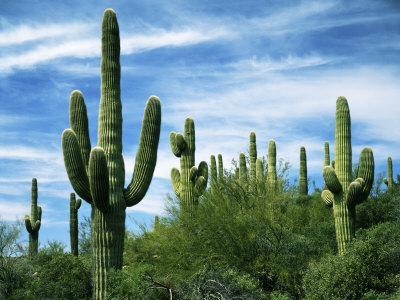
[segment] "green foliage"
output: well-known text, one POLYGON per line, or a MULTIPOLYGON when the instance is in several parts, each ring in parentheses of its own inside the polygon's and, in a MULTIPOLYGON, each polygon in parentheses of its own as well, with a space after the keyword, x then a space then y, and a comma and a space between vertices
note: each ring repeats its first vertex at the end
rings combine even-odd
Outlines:
POLYGON ((383 223, 374 227, 369 230, 362 231, 350 246, 348 251, 342 256, 335 256, 329 255, 325 257, 317 263, 312 263, 304 279, 304 286, 306 294, 306 299, 360 299, 363 295, 372 291, 379 293, 394 293, 400 286, 400 224, 396 222, 390 223, 383 223))
POLYGON ((82 93, 78 91, 72 91, 70 99, 70 128, 65 130, 62 135, 62 145, 65 165, 69 179, 76 193, 83 199, 92 205, 92 233, 98 237, 92 239, 92 252, 94 264, 94 270, 95 298, 106 298, 106 289, 107 269, 112 268, 120 269, 122 264, 125 228, 125 211, 127 207, 134 206, 142 200, 146 193, 151 181, 156 163, 161 121, 161 104, 157 97, 151 96, 146 105, 132 179, 128 186, 124 189, 125 169, 122 154, 122 106, 120 94, 120 47, 119 28, 115 12, 111 9, 106 9, 103 16, 102 27, 101 90, 98 134, 98 146, 92 149, 89 136, 87 112, 82 93))
POLYGON ((33 296, 39 299, 89 299, 92 293, 91 274, 89 263, 84 261, 81 257, 77 257, 70 254, 56 254, 40 253, 35 264, 35 272, 30 280, 29 288, 33 296))

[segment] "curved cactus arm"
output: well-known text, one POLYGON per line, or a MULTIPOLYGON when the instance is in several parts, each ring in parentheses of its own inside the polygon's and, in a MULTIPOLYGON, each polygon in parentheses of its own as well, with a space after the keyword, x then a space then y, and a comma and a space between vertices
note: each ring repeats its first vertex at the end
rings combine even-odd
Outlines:
POLYGON ((140 202, 145 195, 151 182, 157 159, 157 154, 161 124, 161 103, 157 96, 151 96, 148 101, 145 109, 139 145, 136 157, 132 180, 128 186, 124 191, 126 206, 132 206, 140 202))
POLYGON ((77 90, 73 90, 70 96, 69 117, 70 123, 70 127, 76 135, 77 139, 80 149, 82 157, 83 162, 87 170, 91 148, 88 125, 87 109, 84 100, 83 94, 77 90))
POLYGON ((195 188, 197 195, 201 195, 204 191, 205 190, 207 185, 207 180, 202 176, 198 176, 195 182, 195 188))
POLYGON ((178 169, 174 168, 171 171, 171 180, 175 194, 179 197, 180 193, 180 171, 178 169))
POLYGON ((41 206, 37 206, 37 219, 40 220, 41 220, 42 216, 42 210, 41 206))
POLYGON ((204 179, 207 184, 208 178, 208 165, 205 161, 201 161, 198 166, 198 176, 202 176, 204 179))
POLYGON ((323 170, 323 175, 327 188, 334 194, 339 193, 342 191, 342 187, 336 174, 334 169, 332 167, 328 166, 325 166, 323 170))
POLYGON ((360 197, 365 186, 365 182, 362 178, 358 178, 352 182, 349 186, 347 196, 347 204, 350 206, 354 206, 360 202, 360 197))
POLYGON ((76 135, 73 130, 69 129, 65 129, 62 135, 62 146, 64 158, 64 162, 68 176, 73 188, 79 196, 88 202, 92 204, 92 197, 90 192, 89 183, 89 179, 87 175, 86 169, 82 159, 80 149, 76 135))
POLYGON ((181 155, 183 151, 185 148, 185 141, 183 136, 179 133, 171 132, 170 135, 170 143, 171 149, 173 153, 176 157, 181 157, 181 155))
POLYGON ((39 231, 41 226, 41 220, 37 220, 34 225, 32 229, 34 232, 39 231))
POLYGON ((81 208, 81 203, 82 203, 81 199, 77 199, 75 203, 75 209, 78 210, 79 210, 80 206, 81 208))
POLYGON ((332 206, 334 201, 334 195, 328 190, 323 190, 321 194, 321 197, 327 206, 332 206))
POLYGON ((365 184, 362 191, 361 198, 360 200, 363 201, 367 199, 369 195, 373 185, 374 179, 374 158, 373 154, 372 149, 368 148, 364 148, 361 153, 360 155, 358 169, 358 177, 363 179, 365 182, 365 184))
POLYGON ((195 182, 196 179, 198 175, 198 170, 196 166, 194 166, 190 168, 189 175, 189 180, 193 182, 195 182))
POLYGON ((25 226, 29 234, 30 232, 30 234, 33 233, 33 229, 31 225, 30 217, 27 214, 24 218, 24 220, 25 226))
POLYGON ((109 206, 109 184, 107 163, 104 151, 101 147, 96 147, 91 150, 89 161, 89 182, 94 206, 101 211, 105 211, 109 206))

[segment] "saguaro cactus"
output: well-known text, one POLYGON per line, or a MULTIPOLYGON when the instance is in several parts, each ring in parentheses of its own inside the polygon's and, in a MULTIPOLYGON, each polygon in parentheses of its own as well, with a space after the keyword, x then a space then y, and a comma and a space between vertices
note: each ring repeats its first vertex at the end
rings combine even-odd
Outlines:
POLYGON ((257 159, 256 162, 256 175, 257 191, 261 192, 264 188, 265 190, 265 174, 263 160, 261 159, 257 159))
POLYGON ((107 9, 104 13, 102 25, 101 91, 98 136, 98 146, 91 150, 86 109, 82 94, 78 91, 73 91, 70 100, 70 129, 63 130, 62 139, 62 145, 65 164, 69 179, 76 193, 83 199, 92 205, 92 255, 94 262, 94 299, 106 299, 106 282, 108 268, 122 269, 125 228, 125 208, 139 203, 145 195, 152 179, 153 173, 156 163, 161 121, 161 107, 159 99, 154 96, 150 97, 146 105, 132 179, 128 187, 124 188, 125 169, 122 154, 122 105, 120 95, 120 47, 119 28, 115 12, 111 9, 107 9))
POLYGON ((78 211, 81 205, 81 199, 76 199, 75 194, 71 192, 70 197, 70 238, 71 250, 71 254, 78 256, 78 211))
POLYGON ((240 153, 239 156, 239 181, 243 188, 247 189, 248 185, 248 178, 246 162, 245 154, 244 153, 240 153))
POLYGON ((216 161, 214 154, 210 156, 210 183, 211 191, 215 191, 215 190, 222 181, 223 179, 223 166, 222 155, 218 153, 218 167, 216 161))
POLYGON ((254 182, 256 177, 256 167, 257 153, 256 138, 256 134, 253 132, 251 132, 250 135, 249 153, 250 163, 250 171, 249 173, 251 182, 254 182))
POLYGON ((224 176, 223 159, 221 154, 218 154, 218 178, 220 182, 222 181, 224 176))
POLYGON ((324 145, 324 167, 330 165, 330 157, 329 142, 325 142, 324 145))
POLYGON ((393 176, 393 167, 392 158, 390 157, 388 157, 387 162, 387 178, 384 179, 384 183, 385 183, 388 189, 392 189, 396 184, 394 181, 393 176))
POLYGON ((39 232, 41 225, 41 221, 42 211, 41 207, 37 205, 38 193, 37 182, 36 178, 32 178, 31 195, 31 216, 25 215, 25 226, 29 234, 29 256, 34 257, 38 252, 38 248, 39 232))
POLYGON ((276 159, 276 145, 274 140, 270 140, 268 144, 268 166, 267 181, 267 185, 270 191, 276 192, 277 188, 277 180, 276 159))
POLYGON ((208 166, 206 162, 202 161, 196 169, 195 164, 195 128, 194 121, 190 117, 185 120, 184 135, 175 132, 171 132, 170 137, 170 144, 172 152, 175 156, 180 158, 180 171, 174 167, 171 171, 171 179, 174 190, 177 196, 181 201, 181 207, 182 209, 190 212, 198 202, 198 198, 202 195, 207 185, 208 175, 208 166))
POLYGON ((307 160, 305 147, 301 147, 300 150, 300 166, 299 185, 299 193, 304 196, 308 195, 308 186, 307 167, 307 160))
POLYGON ((336 237, 340 256, 345 252, 347 244, 351 241, 355 233, 355 206, 365 200, 369 195, 374 179, 374 158, 371 148, 364 148, 361 153, 359 162, 358 175, 356 179, 352 182, 352 158, 350 113, 347 101, 345 97, 339 97, 336 104, 336 119, 335 142, 335 160, 336 164, 335 169, 330 166, 324 166, 323 173, 325 183, 328 189, 323 191, 321 195, 327 205, 332 205, 335 219, 336 237))

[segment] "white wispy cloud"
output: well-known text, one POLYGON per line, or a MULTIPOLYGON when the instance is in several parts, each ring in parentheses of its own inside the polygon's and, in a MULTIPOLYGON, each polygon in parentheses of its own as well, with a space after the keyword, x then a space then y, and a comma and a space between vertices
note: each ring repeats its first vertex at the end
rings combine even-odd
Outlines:
POLYGON ((15 201, 9 201, 1 200, 0 203, 0 219, 7 221, 14 221, 23 219, 24 216, 28 213, 29 209, 29 204, 16 203, 15 201))

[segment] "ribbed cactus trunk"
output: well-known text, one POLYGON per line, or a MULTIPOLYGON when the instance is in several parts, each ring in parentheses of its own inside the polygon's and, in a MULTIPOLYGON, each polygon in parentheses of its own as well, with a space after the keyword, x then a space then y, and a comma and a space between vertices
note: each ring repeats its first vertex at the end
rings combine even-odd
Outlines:
POLYGON ((308 186, 307 167, 307 160, 305 147, 301 147, 300 150, 300 165, 299 184, 299 191, 300 195, 305 196, 309 195, 308 194, 308 186))
POLYGON ((324 145, 324 167, 330 165, 330 155, 329 142, 325 142, 324 145))
POLYGON ((224 170, 223 163, 223 159, 221 154, 218 154, 218 178, 219 182, 222 182, 224 177, 224 170))
POLYGON ((257 159, 256 162, 256 176, 257 190, 259 193, 263 191, 265 188, 265 180, 264 167, 263 160, 259 159, 257 159))
POLYGON ((275 192, 277 191, 277 180, 276 159, 276 145, 274 140, 270 140, 268 144, 268 163, 267 182, 267 186, 270 191, 275 192))
POLYGON ((215 192, 217 188, 218 184, 218 173, 216 160, 214 155, 211 155, 210 158, 210 182, 211 192, 215 192))
POLYGON ((78 211, 81 205, 81 199, 76 199, 75 194, 71 192, 70 197, 70 238, 71 252, 74 256, 78 256, 78 211))
POLYGON ((40 206, 37 205, 38 195, 37 181, 36 178, 32 178, 31 195, 31 216, 25 216, 25 226, 29 234, 29 255, 31 258, 37 255, 38 251, 39 237, 39 232, 41 225, 42 210, 40 206))
POLYGON ((171 171, 171 179, 174 190, 181 202, 181 210, 190 213, 198 203, 198 199, 203 193, 207 186, 208 174, 208 166, 206 162, 202 161, 196 169, 195 164, 195 126, 193 121, 191 118, 187 118, 185 122, 184 131, 183 135, 179 133, 171 132, 170 137, 170 144, 172 152, 176 157, 180 157, 180 171, 174 167, 171 171))
POLYGON ((244 153, 240 153, 239 158, 239 182, 241 186, 245 189, 249 188, 248 187, 248 178, 246 162, 245 154, 244 153))
POLYGON ((98 133, 98 146, 90 150, 90 143, 86 108, 82 94, 78 91, 74 91, 71 95, 70 104, 70 129, 65 130, 62 137, 64 158, 65 164, 69 178, 74 189, 80 197, 92 205, 92 254, 94 266, 94 299, 107 299, 107 271, 111 268, 122 269, 125 228, 125 209, 140 202, 146 193, 152 177, 156 162, 161 120, 161 107, 159 99, 154 96, 150 97, 145 110, 137 155, 132 180, 125 190, 124 185, 125 168, 122 153, 122 106, 120 94, 120 48, 119 29, 115 11, 108 9, 104 12, 102 27, 101 93, 98 133))
POLYGON ((393 169, 392 158, 390 157, 388 157, 387 162, 387 177, 384 181, 387 186, 388 189, 392 189, 394 185, 393 174, 393 169))
POLYGON ((345 251, 348 244, 354 236, 355 232, 355 206, 367 198, 372 187, 374 176, 374 160, 372 150, 368 148, 364 148, 361 153, 360 157, 358 173, 358 178, 353 181, 352 172, 351 126, 350 113, 347 101, 344 97, 339 97, 336 106, 335 152, 335 169, 330 166, 325 166, 323 173, 325 182, 328 189, 323 191, 321 196, 327 205, 333 205, 333 209, 335 222, 336 236, 339 254, 342 255, 345 251))

